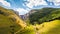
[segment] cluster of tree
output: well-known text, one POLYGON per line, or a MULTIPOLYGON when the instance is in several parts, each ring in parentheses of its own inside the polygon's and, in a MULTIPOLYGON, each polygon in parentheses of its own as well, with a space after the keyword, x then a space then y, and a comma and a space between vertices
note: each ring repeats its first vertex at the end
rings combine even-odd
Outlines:
POLYGON ((51 20, 59 19, 60 15, 60 8, 43 8, 41 9, 36 9, 35 8, 36 12, 29 15, 29 19, 31 24, 37 23, 40 24, 44 22, 53 21, 51 20))

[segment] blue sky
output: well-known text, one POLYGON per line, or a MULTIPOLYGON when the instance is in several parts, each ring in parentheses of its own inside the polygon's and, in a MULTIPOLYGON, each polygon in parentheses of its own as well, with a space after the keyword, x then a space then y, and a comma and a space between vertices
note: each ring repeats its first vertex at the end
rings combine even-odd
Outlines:
POLYGON ((45 7, 49 7, 60 8, 60 0, 0 0, 0 6, 4 6, 3 7, 12 9, 19 12, 19 15, 22 15, 27 13, 32 9, 36 9, 45 7))

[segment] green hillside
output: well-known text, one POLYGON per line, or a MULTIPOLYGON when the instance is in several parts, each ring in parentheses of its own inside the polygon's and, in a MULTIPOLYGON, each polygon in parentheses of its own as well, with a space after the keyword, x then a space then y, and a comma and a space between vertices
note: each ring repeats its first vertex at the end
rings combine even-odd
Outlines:
POLYGON ((24 28, 26 24, 24 24, 22 20, 15 14, 13 10, 2 8, 4 7, 0 7, 0 34, 11 34, 16 32, 20 29, 21 29, 23 25, 24 28))
POLYGON ((38 22, 40 24, 44 22, 54 21, 52 20, 60 19, 60 8, 43 8, 41 9, 35 9, 36 12, 29 15, 29 19, 32 24, 35 22, 38 22))
POLYGON ((29 19, 31 24, 35 24, 36 29, 37 27, 37 32, 41 34, 60 34, 60 8, 43 8, 41 9, 34 9, 36 12, 29 15, 29 19))
POLYGON ((60 34, 60 20, 56 20, 49 22, 45 22, 39 25, 37 23, 35 27, 38 28, 37 32, 41 34, 60 34))

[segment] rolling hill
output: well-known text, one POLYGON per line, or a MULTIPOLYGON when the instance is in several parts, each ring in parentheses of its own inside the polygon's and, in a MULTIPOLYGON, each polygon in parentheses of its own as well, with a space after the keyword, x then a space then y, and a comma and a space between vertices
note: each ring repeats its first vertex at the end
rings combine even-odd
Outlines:
POLYGON ((30 22, 33 24, 38 22, 40 24, 44 22, 47 22, 52 21, 58 19, 59 21, 60 17, 60 8, 44 8, 40 9, 35 9, 36 12, 30 14, 29 17, 30 22))
POLYGON ((13 10, 7 9, 6 8, 0 7, 0 34, 10 34, 14 33, 20 29, 26 27, 26 23, 25 25, 24 20, 23 22, 19 16, 16 15, 18 14, 15 14, 13 10))

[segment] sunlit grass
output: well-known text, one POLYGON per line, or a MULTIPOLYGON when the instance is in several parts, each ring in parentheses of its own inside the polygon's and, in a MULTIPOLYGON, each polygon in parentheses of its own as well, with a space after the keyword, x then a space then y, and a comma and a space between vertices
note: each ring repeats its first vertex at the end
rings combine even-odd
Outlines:
POLYGON ((22 26, 21 23, 22 25, 23 23, 23 21, 12 11, 8 9, 6 9, 2 7, 0 7, 0 12, 3 12, 1 13, 0 14, 0 34, 11 34, 13 28, 14 32, 13 30, 14 33, 23 27, 22 26), (15 19, 17 20, 12 20, 15 19), (20 22, 21 24, 19 24, 20 22), (11 27, 12 26, 14 27, 11 27))
POLYGON ((35 34, 35 33, 34 29, 35 30, 33 26, 34 25, 31 25, 24 28, 24 29, 17 33, 18 34, 35 34))
POLYGON ((40 25, 36 25, 36 27, 39 27, 39 30, 40 34, 60 34, 60 26, 59 28, 60 24, 60 20, 53 20, 55 21, 47 22, 46 22, 40 25))

